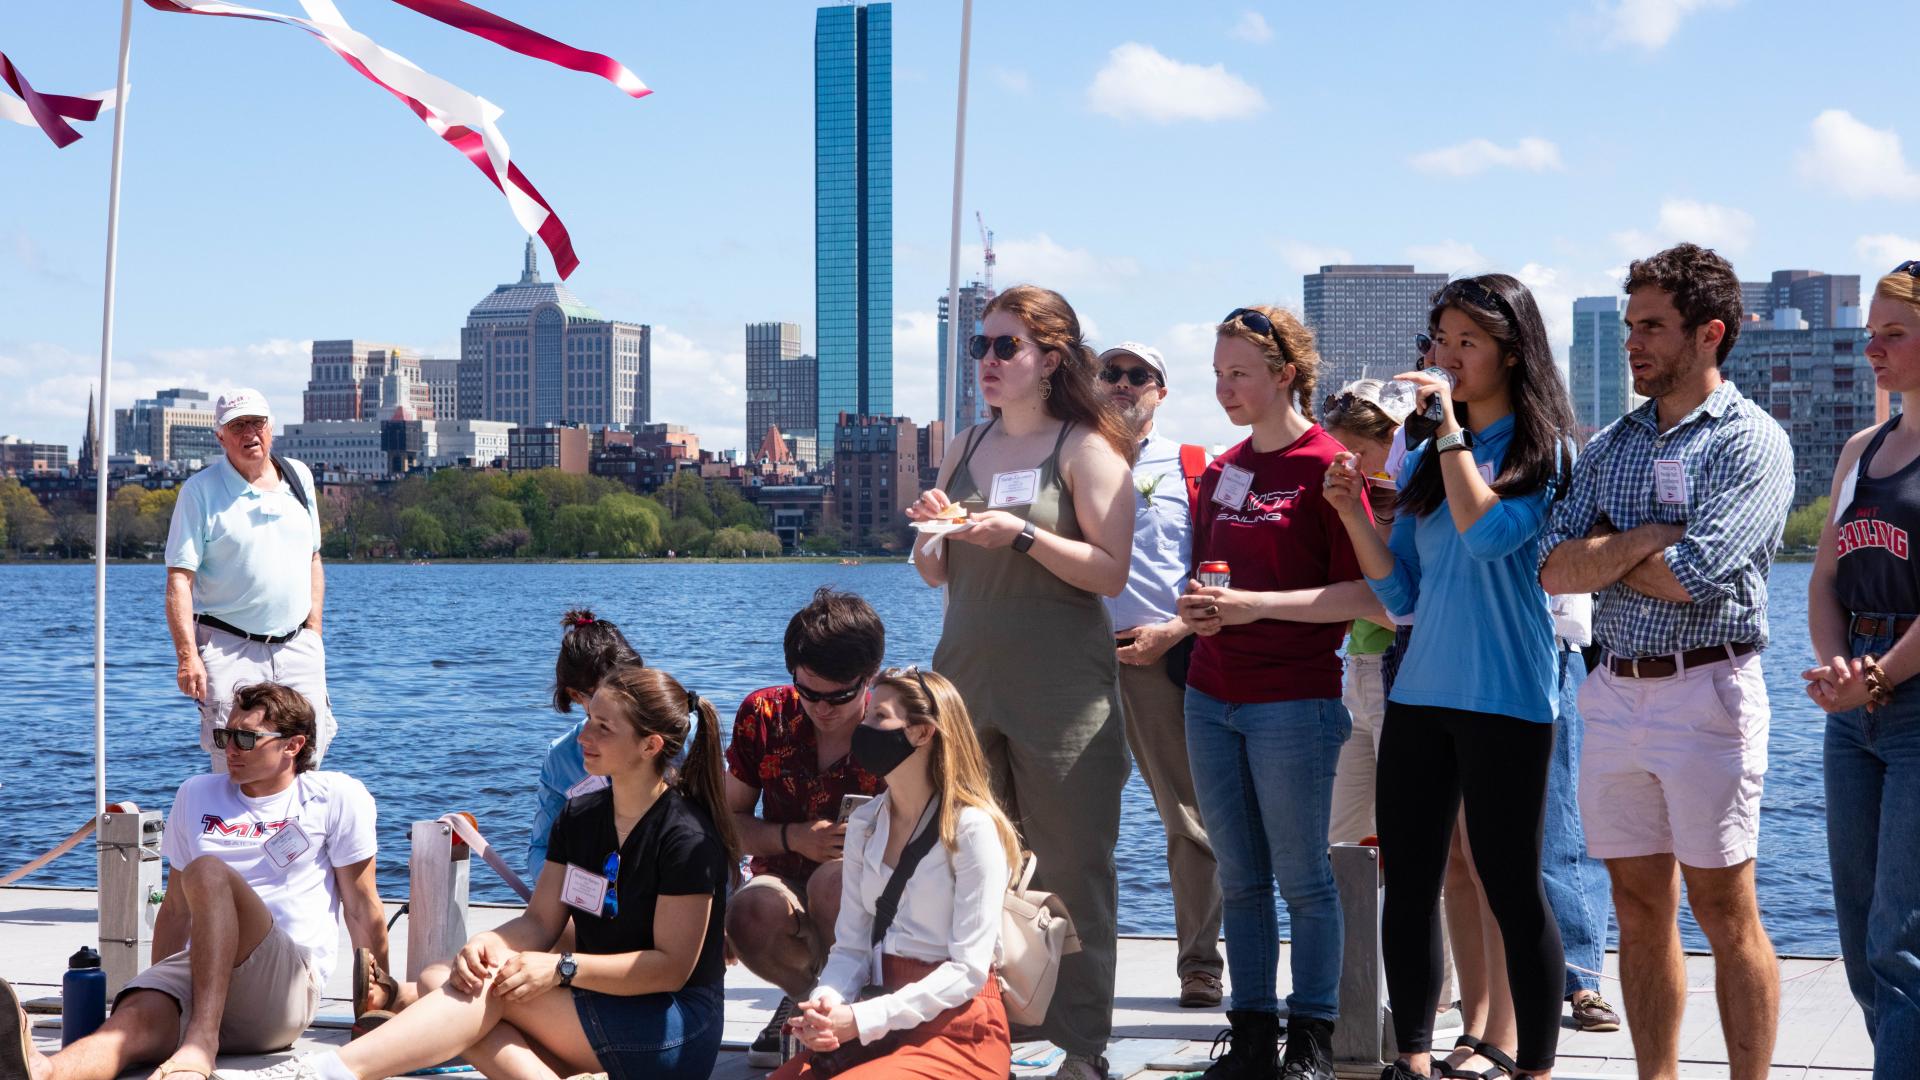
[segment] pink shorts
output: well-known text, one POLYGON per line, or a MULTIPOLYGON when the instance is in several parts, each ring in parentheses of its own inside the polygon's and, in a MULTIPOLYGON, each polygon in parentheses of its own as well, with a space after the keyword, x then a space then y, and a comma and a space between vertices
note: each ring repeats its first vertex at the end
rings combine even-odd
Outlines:
POLYGON ((1619 677, 1604 664, 1583 685, 1578 699, 1585 737, 1579 768, 1579 805, 1590 855, 1604 859, 1671 854, 1683 865, 1701 868, 1729 868, 1756 857, 1762 784, 1766 770, 1770 712, 1759 652, 1729 660, 1703 664, 1666 678, 1619 677))

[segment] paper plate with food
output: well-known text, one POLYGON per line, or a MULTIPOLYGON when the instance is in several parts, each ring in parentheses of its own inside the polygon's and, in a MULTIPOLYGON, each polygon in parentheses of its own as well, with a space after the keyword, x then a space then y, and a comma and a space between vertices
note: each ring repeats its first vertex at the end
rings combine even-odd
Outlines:
POLYGON ((913 527, 924 535, 933 536, 944 535, 968 527, 971 523, 968 511, 959 504, 950 504, 932 519, 913 522, 913 527))

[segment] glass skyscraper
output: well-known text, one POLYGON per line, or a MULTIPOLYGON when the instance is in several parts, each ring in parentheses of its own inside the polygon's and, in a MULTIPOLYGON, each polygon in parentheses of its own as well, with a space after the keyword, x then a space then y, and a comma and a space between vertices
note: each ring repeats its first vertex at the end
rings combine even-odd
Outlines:
POLYGON ((1568 366, 1571 397, 1582 440, 1611 424, 1636 404, 1631 388, 1631 377, 1624 349, 1625 334, 1624 317, 1626 298, 1622 296, 1576 298, 1573 309, 1574 325, 1568 366))
POLYGON ((815 48, 816 192, 816 317, 818 429, 822 461, 833 461, 836 420, 841 412, 870 416, 892 414, 891 109, 891 3, 825 6, 817 11, 815 48))

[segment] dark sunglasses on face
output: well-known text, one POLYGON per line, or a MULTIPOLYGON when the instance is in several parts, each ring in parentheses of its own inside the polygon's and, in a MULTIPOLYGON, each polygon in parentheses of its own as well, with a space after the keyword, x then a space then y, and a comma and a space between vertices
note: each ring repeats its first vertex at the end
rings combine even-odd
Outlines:
POLYGON ((1139 368, 1122 369, 1110 366, 1102 369, 1099 376, 1106 383, 1117 384, 1124 378, 1130 385, 1137 388, 1145 385, 1152 381, 1157 383, 1157 377, 1147 369, 1139 368))
POLYGON ((1414 337, 1414 341, 1418 354, 1424 357, 1431 352, 1434 343, 1432 337, 1425 333, 1417 333, 1414 337))
POLYGON ((230 743, 237 744, 242 751, 251 751, 263 740, 286 738, 281 733, 223 728, 216 728, 210 733, 215 749, 225 750, 230 743))
POLYGON ((799 684, 795 681, 794 690, 807 702, 832 706, 839 706, 849 703, 864 691, 864 682, 842 690, 826 692, 814 690, 799 684))
POLYGON ((974 335, 969 339, 968 350, 971 357, 976 360, 983 359, 991 348, 996 357, 1003 361, 1009 360, 1016 354, 1022 341, 1016 337, 1008 335, 993 337, 982 335, 974 335))
POLYGON ((1920 259, 1906 260, 1896 267, 1890 273, 1905 273, 1920 280, 1920 259))

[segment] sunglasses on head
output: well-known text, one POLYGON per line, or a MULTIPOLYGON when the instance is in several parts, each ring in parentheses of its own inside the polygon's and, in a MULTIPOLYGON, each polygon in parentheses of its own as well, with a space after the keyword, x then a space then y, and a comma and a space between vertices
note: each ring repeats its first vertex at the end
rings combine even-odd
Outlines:
POLYGON ((991 337, 983 335, 974 335, 969 339, 968 350, 971 357, 976 360, 983 359, 991 348, 996 357, 1003 361, 1010 360, 1016 353, 1023 340, 1010 335, 991 337))
POLYGON ((235 744, 243 751, 251 751, 263 740, 279 739, 287 737, 277 732, 258 731, 224 728, 215 728, 210 735, 215 749, 225 750, 230 743, 235 744))
POLYGON ((1138 388, 1146 385, 1151 381, 1157 383, 1157 375, 1144 368, 1121 369, 1117 367, 1109 366, 1102 369, 1098 376, 1106 383, 1117 384, 1124 378, 1131 386, 1138 388))
POLYGON ((1904 273, 1920 280, 1920 259, 1906 260, 1894 268, 1890 273, 1904 273))
POLYGON ((864 680, 859 684, 839 691, 818 691, 804 686, 795 681, 794 690, 807 702, 832 706, 837 706, 849 703, 862 693, 865 688, 864 680))
POLYGON ((1259 334, 1271 336, 1278 342, 1279 336, 1272 321, 1262 312, 1245 308, 1236 308, 1221 320, 1223 324, 1237 322, 1259 334))
POLYGON ((909 669, 917 681, 923 694, 927 701, 932 716, 937 719, 939 715, 938 704, 922 671, 916 666, 909 669))

